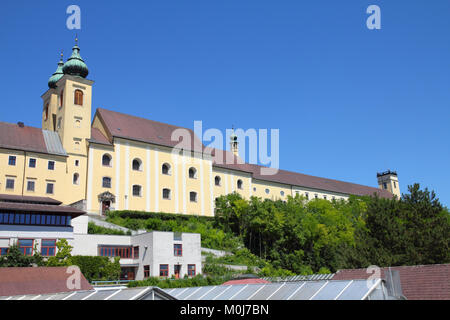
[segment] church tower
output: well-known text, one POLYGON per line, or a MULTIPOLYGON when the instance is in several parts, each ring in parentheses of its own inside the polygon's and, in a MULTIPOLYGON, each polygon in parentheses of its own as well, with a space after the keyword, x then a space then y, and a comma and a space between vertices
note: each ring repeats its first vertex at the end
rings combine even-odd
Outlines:
POLYGON ((55 72, 50 78, 48 82, 49 90, 42 95, 43 102, 42 125, 43 129, 57 132, 64 148, 68 155, 67 162, 67 170, 66 189, 73 194, 74 202, 85 198, 86 194, 86 180, 88 149, 88 141, 91 137, 91 112, 92 90, 93 81, 86 79, 89 72, 87 66, 80 55, 80 49, 76 38, 76 42, 72 50, 72 54, 64 64, 62 57, 55 72))
POLYGON ((238 138, 234 131, 234 127, 232 130, 232 134, 230 136, 230 150, 235 156, 239 157, 239 145, 238 138))
POLYGON ((396 198, 400 199, 401 195, 398 180, 398 176, 396 172, 388 170, 389 171, 386 171, 381 173, 377 173, 378 184, 380 189, 384 189, 387 190, 398 197, 396 198))

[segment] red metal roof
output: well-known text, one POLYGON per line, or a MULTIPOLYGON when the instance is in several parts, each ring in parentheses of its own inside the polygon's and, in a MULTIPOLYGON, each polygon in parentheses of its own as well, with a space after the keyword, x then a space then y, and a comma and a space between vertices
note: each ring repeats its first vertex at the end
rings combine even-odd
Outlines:
POLYGON ((0 296, 32 295, 33 294, 45 294, 60 293, 87 290, 92 290, 93 288, 88 282, 84 276, 80 273, 80 287, 75 289, 69 288, 67 284, 74 283, 70 277, 74 275, 73 271, 67 269, 67 267, 26 267, 24 268, 16 267, 10 268, 0 268, 0 296))
POLYGON ((249 278, 251 279, 246 279, 230 280, 222 284, 223 285, 230 285, 247 284, 259 284, 272 283, 268 281, 258 278, 249 278))
MULTIPOLYGON (((401 285, 404 296, 410 300, 450 300, 450 264, 438 264, 434 265, 403 266, 391 267, 391 269, 399 272, 401 285)), ((344 269, 337 272, 331 280, 347 280, 366 279, 373 274, 371 273, 367 273, 367 269, 344 269)), ((381 268, 381 278, 385 278, 385 272, 389 268, 381 268)))

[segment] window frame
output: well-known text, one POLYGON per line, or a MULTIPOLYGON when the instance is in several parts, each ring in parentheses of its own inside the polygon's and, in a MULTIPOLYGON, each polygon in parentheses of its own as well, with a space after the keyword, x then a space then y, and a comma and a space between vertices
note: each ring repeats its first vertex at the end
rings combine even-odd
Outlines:
POLYGON ((112 187, 112 178, 107 176, 103 176, 105 177, 102 177, 102 188, 104 188, 111 189, 112 187), (109 179, 109 187, 107 184, 105 187, 105 179, 109 179))
POLYGON ((46 185, 46 194, 49 194, 54 195, 55 193, 55 183, 53 182, 47 182, 46 185), (51 186, 51 192, 49 192, 49 186, 51 186))
POLYGON ((189 198, 190 202, 192 202, 197 203, 198 201, 198 193, 194 191, 190 191, 189 194, 189 198), (195 195, 195 199, 193 201, 192 196, 193 195, 195 195))
POLYGON ((77 88, 74 92, 74 105, 81 106, 83 106, 83 102, 84 94, 82 90, 78 89, 77 88))
POLYGON ((220 176, 216 175, 218 176, 215 176, 215 186, 216 186, 220 187, 221 185, 221 180, 222 180, 220 176))
POLYGON ((7 177, 6 180, 5 186, 5 190, 14 190, 15 186, 15 178, 7 177), (8 185, 8 182, 11 182, 12 180, 12 187, 8 185))
POLYGON ((35 158, 29 158, 28 167, 31 168, 36 168, 37 166, 37 159, 35 158), (32 160, 34 164, 33 165, 32 167, 31 163, 32 165, 32 160))
POLYGON ((54 171, 55 169, 55 161, 49 160, 48 163, 48 170, 54 171))
POLYGON ((150 265, 144 265, 143 268, 144 275, 144 279, 146 279, 150 277, 150 265))
POLYGON ((112 156, 110 154, 106 153, 102 155, 102 166, 105 167, 112 167, 112 156), (104 159, 105 159, 105 155, 109 159, 108 164, 105 164, 104 159))
POLYGON ((27 180, 27 192, 35 192, 35 185, 36 183, 35 182, 37 181, 33 180, 27 180), (30 188, 30 184, 32 184, 33 188, 31 190, 30 188))
POLYGON ((135 197, 142 197, 142 186, 140 185, 132 185, 132 195, 135 197), (139 189, 139 193, 137 194, 135 194, 135 187, 138 187, 139 189))
POLYGON ((169 265, 167 264, 160 264, 160 277, 168 277, 169 275, 169 265), (164 265, 164 269, 163 267, 164 265))
POLYGON ((182 257, 183 255, 183 248, 182 244, 178 243, 175 243, 174 246, 174 256, 177 257, 182 257), (177 247, 178 246, 180 247, 177 247))
POLYGON ((10 155, 8 159, 8 165, 12 166, 16 166, 17 157, 15 156, 10 155))
POLYGON ((194 264, 188 264, 187 268, 187 272, 189 277, 195 277, 196 275, 196 265, 194 264), (193 273, 192 275, 192 271, 191 267, 193 267, 193 273))
POLYGON ((80 183, 80 176, 76 171, 73 175, 73 185, 79 185, 80 183), (76 181, 75 178, 75 177, 77 177, 76 181))
POLYGON ((197 169, 194 167, 190 167, 188 170, 188 175, 189 179, 197 179, 197 169), (192 175, 191 173, 192 171, 192 175))
POLYGON ((161 167, 161 174, 171 176, 171 165, 168 163, 163 163, 161 167), (167 169, 167 170, 166 174, 164 171, 165 171, 164 167, 168 168, 167 169))
POLYGON ((238 179, 236 183, 237 187, 239 190, 243 190, 243 180, 239 179, 238 179))
POLYGON ((57 239, 41 239, 41 255, 47 257, 51 257, 56 255, 56 251, 57 247, 56 245, 57 239), (52 246, 47 246, 49 245, 44 246, 43 243, 45 241, 54 241, 54 245, 52 246), (53 248, 53 254, 51 255, 48 254, 51 248, 52 250, 53 248), (46 254, 42 251, 45 249, 47 249, 47 254, 46 254))
POLYGON ((163 188, 162 191, 162 199, 167 200, 171 200, 171 189, 167 188, 163 188), (166 198, 165 195, 165 191, 168 191, 168 195, 166 198))
POLYGON ((132 162, 132 170, 135 171, 142 172, 143 170, 143 165, 142 160, 141 160, 138 158, 134 158, 132 162), (135 166, 135 163, 138 163, 138 167, 136 170, 135 166))
POLYGON ((19 238, 17 242, 17 245, 21 251, 24 256, 33 256, 34 250, 35 239, 29 238, 19 238), (19 242, 24 240, 30 240, 32 241, 32 245, 30 246, 21 246, 19 242), (31 249, 31 254, 27 254, 27 249, 31 249))

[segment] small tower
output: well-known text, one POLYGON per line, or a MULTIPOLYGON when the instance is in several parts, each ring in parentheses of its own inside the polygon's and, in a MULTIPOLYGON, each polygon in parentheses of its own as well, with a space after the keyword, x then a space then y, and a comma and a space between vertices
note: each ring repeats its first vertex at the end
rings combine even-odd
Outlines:
POLYGON ((388 171, 383 172, 381 173, 377 173, 377 177, 379 188, 387 190, 393 194, 400 198, 401 196, 398 180, 398 176, 396 172, 388 170, 388 171))
POLYGON ((238 138, 234 131, 234 126, 232 129, 232 133, 230 136, 230 149, 231 151, 235 156, 239 156, 239 149, 238 144, 239 146, 238 138))

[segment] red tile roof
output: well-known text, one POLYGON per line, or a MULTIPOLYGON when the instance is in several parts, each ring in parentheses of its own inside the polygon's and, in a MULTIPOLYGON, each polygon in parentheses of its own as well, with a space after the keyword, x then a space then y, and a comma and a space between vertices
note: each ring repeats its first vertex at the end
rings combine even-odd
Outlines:
POLYGON ((173 147, 177 145, 179 141, 172 141, 171 136, 175 129, 185 129, 194 137, 191 146, 188 150, 196 150, 195 146, 204 152, 215 156, 218 152, 222 154, 222 163, 214 162, 214 166, 251 173, 254 179, 267 181, 334 192, 347 194, 362 195, 371 195, 376 194, 381 197, 392 198, 392 194, 386 190, 330 179, 317 177, 284 170, 279 170, 275 175, 262 175, 261 170, 265 167, 258 165, 238 162, 238 158, 230 152, 216 149, 208 149, 202 144, 201 140, 197 138, 192 130, 163 123, 104 109, 98 108, 97 114, 111 136, 140 141, 169 147, 173 147))
POLYGON ((234 280, 230 280, 222 284, 223 285, 230 285, 249 284, 262 284, 271 283, 269 281, 257 278, 253 278, 249 279, 244 279, 234 280))
POLYGON ((24 268, 15 267, 11 268, 0 268, 0 296, 32 295, 43 294, 61 293, 68 292, 86 290, 92 290, 93 288, 81 273, 80 284, 80 288, 76 289, 68 288, 67 283, 75 283, 70 281, 69 277, 73 276, 74 272, 70 270, 67 270, 67 267, 34 267, 24 268))
POLYGON ((10 211, 15 212, 38 213, 44 213, 65 214, 69 215, 73 218, 80 216, 85 214, 85 212, 76 208, 68 206, 64 206, 44 204, 27 203, 11 202, 4 202, 0 201, 0 211, 4 212, 8 212, 10 211))
MULTIPOLYGON (((390 268, 399 272, 401 285, 404 296, 410 300, 450 300, 450 264, 439 264, 435 265, 401 266, 390 268)), ((371 273, 367 273, 367 269, 346 269, 342 270, 339 270, 334 276, 332 280, 347 280, 366 279, 373 274, 371 273)), ((385 272, 389 268, 381 268, 381 278, 385 278, 385 272)))
POLYGON ((5 122, 0 122, 0 148, 14 149, 28 151, 32 151, 40 153, 48 153, 43 134, 42 129, 27 126, 19 127, 19 125, 5 122))
POLYGON ((123 138, 159 145, 170 147, 178 146, 180 140, 172 141, 172 135, 174 131, 178 129, 187 130, 193 138, 190 144, 190 148, 186 147, 186 150, 194 150, 194 141, 198 144, 198 148, 201 152, 203 148, 203 145, 200 140, 196 137, 191 129, 175 126, 134 116, 99 108, 96 113, 99 117, 112 137, 123 138))
POLYGON ((89 140, 90 142, 108 145, 112 145, 112 144, 108 139, 108 138, 103 135, 103 134, 99 129, 95 128, 91 128, 91 137, 89 140))
POLYGON ((46 204, 59 205, 63 203, 59 201, 51 198, 45 197, 28 196, 14 195, 4 194, 0 194, 0 201, 7 202, 16 202, 25 203, 46 204))

